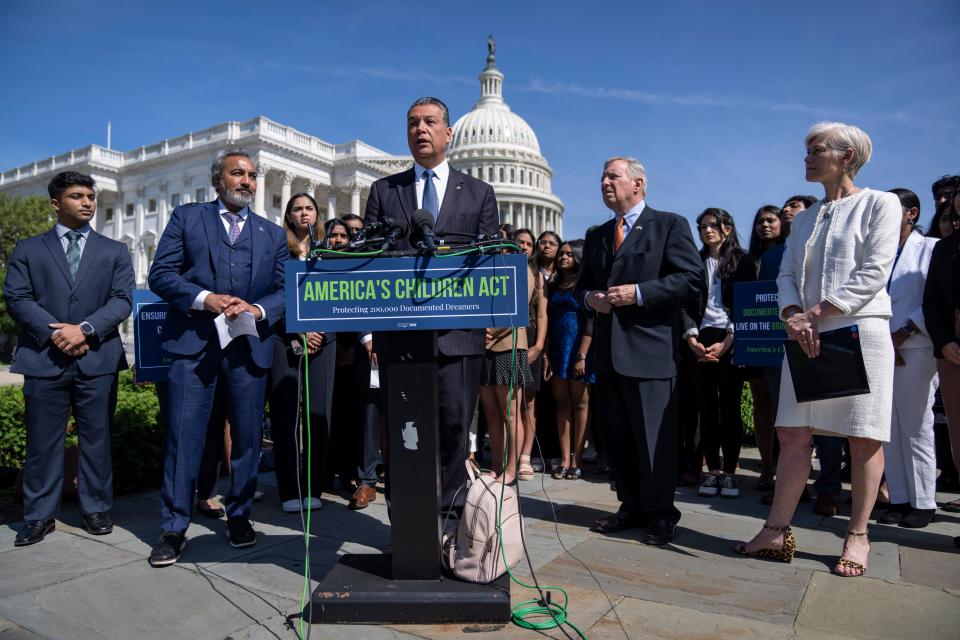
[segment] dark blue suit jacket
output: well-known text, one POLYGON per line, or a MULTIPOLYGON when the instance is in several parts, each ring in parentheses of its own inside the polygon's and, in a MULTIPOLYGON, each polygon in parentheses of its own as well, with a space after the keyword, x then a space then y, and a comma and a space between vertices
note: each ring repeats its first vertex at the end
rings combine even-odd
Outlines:
POLYGON ((116 327, 131 313, 131 292, 136 282, 127 246, 91 230, 87 236, 75 282, 71 277, 63 246, 54 228, 47 232, 18 242, 11 257, 3 290, 10 316, 21 325, 22 329, 11 371, 29 376, 52 377, 59 376, 68 365, 75 361, 80 371, 89 376, 111 374, 128 367, 122 341, 116 327), (68 357, 49 340, 54 330, 47 326, 52 323, 78 324, 85 320, 95 328, 96 337, 88 340, 90 348, 81 358, 68 357))
MULTIPOLYGON (((451 166, 442 204, 435 226, 436 236, 449 234, 448 243, 466 243, 479 234, 497 234, 499 224, 499 211, 493 188, 487 183, 457 171, 451 166)), ((375 181, 371 187, 365 212, 365 223, 377 222, 386 217, 404 220, 409 229, 412 214, 417 210, 415 171, 412 169, 375 181)), ((441 354, 449 356, 478 355, 483 354, 485 346, 484 330, 448 330, 438 332, 438 347, 441 354)), ((412 249, 405 237, 396 248, 403 250, 412 249)), ((374 341, 378 352, 385 346, 374 341)))
POLYGON ((583 261, 576 289, 577 300, 583 304, 585 292, 592 290, 606 291, 609 287, 627 284, 638 284, 643 304, 617 307, 609 314, 596 314, 592 347, 596 372, 640 378, 663 379, 675 376, 681 305, 696 297, 705 284, 703 263, 693 241, 688 222, 677 214, 654 210, 646 205, 617 253, 613 252, 614 218, 587 232, 583 252, 583 261))
MULTIPOLYGON (((218 202, 194 203, 176 207, 161 237, 148 278, 150 289, 171 305, 161 335, 163 348, 171 353, 181 355, 196 355, 206 348, 211 340, 216 340, 214 321, 216 314, 206 311, 194 311, 191 307, 198 294, 205 289, 214 293, 225 293, 216 290, 216 270, 222 245, 222 225, 218 202)), ((263 306, 267 320, 258 323, 258 337, 243 336, 237 340, 247 340, 253 362, 263 369, 272 365, 274 336, 284 314, 284 264, 289 257, 286 235, 282 228, 251 211, 246 222, 252 234, 252 269, 248 303, 263 306)))

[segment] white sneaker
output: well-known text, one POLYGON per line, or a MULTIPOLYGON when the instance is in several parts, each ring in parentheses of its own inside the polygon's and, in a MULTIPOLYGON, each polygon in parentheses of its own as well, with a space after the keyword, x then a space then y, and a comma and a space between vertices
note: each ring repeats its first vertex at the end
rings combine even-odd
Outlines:
POLYGON ((302 503, 304 509, 317 510, 322 509, 322 503, 319 499, 314 497, 304 498, 302 503))
POLYGON ((740 494, 738 483, 734 475, 724 475, 721 480, 720 496, 727 498, 737 498, 740 494))
POLYGON ((706 478, 700 486, 698 490, 698 495, 705 497, 714 497, 718 495, 720 488, 720 478, 716 475, 712 474, 708 474, 706 478))
POLYGON ((283 502, 281 506, 282 510, 287 513, 298 513, 301 508, 301 501, 296 499, 292 499, 283 502))

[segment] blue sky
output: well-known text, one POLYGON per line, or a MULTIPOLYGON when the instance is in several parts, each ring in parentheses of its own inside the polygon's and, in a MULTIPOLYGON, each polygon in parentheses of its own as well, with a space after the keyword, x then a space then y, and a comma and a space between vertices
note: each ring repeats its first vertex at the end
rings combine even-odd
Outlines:
POLYGON ((694 217, 707 206, 721 206, 734 214, 744 240, 755 209, 795 193, 821 194, 820 187, 803 181, 803 135, 812 123, 826 119, 849 121, 865 129, 874 140, 874 160, 863 169, 857 182, 875 188, 908 187, 921 195, 924 222, 932 215, 930 182, 944 173, 960 173, 960 75, 960 3, 953 1, 706 2, 676 0, 672 3, 476 2, 468 3, 326 2, 120 3, 97 0, 67 4, 45 0, 0 1, 2 80, 0 84, 0 170, 92 143, 105 144, 106 121, 113 122, 113 148, 128 150, 228 120, 244 120, 261 114, 334 143, 358 138, 393 153, 407 153, 403 117, 410 100, 425 93, 445 99, 455 119, 472 108, 480 92, 476 77, 485 62, 487 33, 494 33, 507 103, 532 125, 554 173, 553 189, 565 202, 566 236, 572 238, 609 216, 598 195, 602 159, 615 154, 635 155, 648 167, 650 205, 694 217))

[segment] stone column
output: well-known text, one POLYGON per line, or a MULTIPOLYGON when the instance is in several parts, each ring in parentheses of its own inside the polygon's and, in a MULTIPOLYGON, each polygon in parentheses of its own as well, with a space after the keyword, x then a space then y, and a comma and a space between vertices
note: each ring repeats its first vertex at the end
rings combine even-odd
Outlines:
POLYGON ((132 234, 134 238, 134 249, 133 264, 135 272, 135 277, 138 284, 143 282, 144 262, 144 253, 142 239, 144 228, 144 205, 145 189, 142 187, 136 191, 137 199, 135 206, 135 214, 134 233, 132 234))
POLYGON ((158 208, 156 224, 156 232, 159 238, 168 220, 169 211, 168 206, 169 206, 168 185, 167 180, 159 182, 159 189, 158 208))
POLYGON ((506 221, 510 224, 516 229, 522 228, 522 225, 517 224, 517 221, 514 212, 513 205, 513 201, 507 203, 508 216, 506 221))
POLYGON ((286 171, 281 173, 282 180, 281 203, 280 211, 275 218, 275 221, 279 224, 281 224, 283 215, 291 195, 292 182, 294 178, 293 173, 286 171))
POLYGON ((113 224, 114 225, 113 238, 119 241, 122 236, 122 222, 125 211, 125 204, 124 192, 122 191, 118 191, 113 224))
POLYGON ((337 196, 336 187, 332 184, 328 187, 327 200, 327 214, 326 219, 331 220, 337 217, 337 196))
POLYGON ((257 190, 255 196, 254 212, 266 217, 266 209, 265 200, 267 189, 267 184, 270 167, 265 163, 258 163, 258 169, 257 190))
POLYGON ((355 215, 360 215, 360 201, 361 189, 359 183, 353 182, 351 185, 351 205, 350 212, 355 215))

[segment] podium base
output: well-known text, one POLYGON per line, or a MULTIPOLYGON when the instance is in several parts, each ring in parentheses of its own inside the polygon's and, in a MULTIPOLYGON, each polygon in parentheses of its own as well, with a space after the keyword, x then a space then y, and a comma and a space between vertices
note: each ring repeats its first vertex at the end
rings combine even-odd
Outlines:
POLYGON ((350 554, 342 557, 339 562, 319 583, 303 613, 304 619, 311 623, 384 624, 506 623, 511 620, 509 578, 506 574, 489 585, 476 584, 445 577, 438 580, 392 580, 392 558, 390 554, 350 554))

